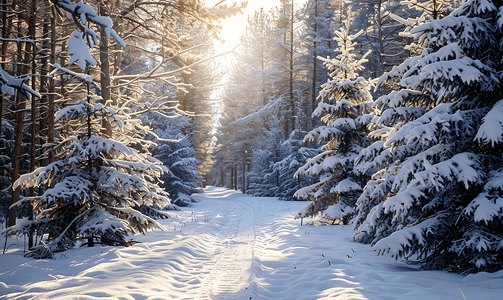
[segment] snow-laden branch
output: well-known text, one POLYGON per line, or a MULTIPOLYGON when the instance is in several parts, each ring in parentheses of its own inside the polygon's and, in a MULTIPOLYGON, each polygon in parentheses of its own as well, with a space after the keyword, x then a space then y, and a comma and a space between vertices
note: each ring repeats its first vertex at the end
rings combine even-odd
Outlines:
POLYGON ((19 78, 15 78, 6 73, 0 65, 0 82, 2 95, 4 93, 9 93, 10 95, 14 95, 15 88, 21 92, 30 100, 32 95, 39 98, 42 96, 33 90, 27 85, 24 83, 28 80, 28 76, 23 76, 19 78))
MULTIPOLYGON (((69 0, 51 0, 59 14, 63 17, 66 17, 61 10, 62 9, 72 14, 73 18, 77 25, 85 34, 88 39, 88 42, 90 42, 89 36, 93 37, 93 43, 96 44, 96 41, 99 40, 99 35, 90 30, 85 27, 88 21, 103 27, 105 31, 107 38, 113 36, 115 40, 119 43, 122 48, 126 46, 125 42, 121 39, 112 27, 113 24, 111 18, 104 16, 99 16, 96 12, 91 6, 80 1, 77 3, 73 3, 69 0)), ((88 45, 92 48, 92 42, 88 45)))
POLYGON ((21 43, 23 42, 28 43, 35 44, 35 41, 31 39, 17 39, 1 38, 0 36, 0 41, 4 41, 11 42, 21 43))
POLYGON ((231 123, 233 125, 239 125, 248 124, 248 122, 253 122, 253 120, 257 120, 257 118, 267 115, 271 114, 275 109, 279 108, 281 104, 284 104, 284 98, 280 96, 276 100, 268 102, 265 106, 262 107, 257 111, 238 119, 231 123))
POLYGON ((93 80, 92 76, 82 73, 77 73, 69 70, 63 67, 62 67, 57 63, 56 62, 53 66, 55 69, 48 75, 53 75, 58 71, 71 76, 85 82, 92 82, 93 80))
POLYGON ((475 138, 479 143, 490 143, 493 148, 496 143, 501 143, 503 140, 503 100, 499 100, 493 107, 486 115, 483 119, 482 125, 480 127, 475 138))

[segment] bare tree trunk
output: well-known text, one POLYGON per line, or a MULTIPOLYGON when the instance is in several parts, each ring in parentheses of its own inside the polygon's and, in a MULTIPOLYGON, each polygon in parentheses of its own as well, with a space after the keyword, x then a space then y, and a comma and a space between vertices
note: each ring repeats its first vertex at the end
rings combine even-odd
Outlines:
MULTIPOLYGON (((250 176, 248 176, 247 179, 247 190, 249 190, 250 182, 250 176)), ((250 164, 248 164, 247 167, 247 171, 250 172, 250 164)))
MULTIPOLYGON (((106 105, 107 101, 111 100, 111 94, 110 87, 111 83, 110 74, 109 49, 109 45, 108 41, 104 27, 100 27, 100 35, 101 39, 100 48, 100 72, 101 94, 103 101, 103 105, 106 105)), ((111 125, 105 117, 103 120, 103 126, 105 129, 105 133, 107 137, 112 138, 112 129, 111 125)), ((101 4, 99 7, 99 15, 105 16, 105 12, 104 8, 101 4)))
POLYGON ((438 14, 439 16, 438 11, 437 4, 435 0, 433 0, 433 19, 436 20, 438 19, 438 14))
POLYGON ((384 70, 384 50, 383 29, 382 24, 383 26, 383 20, 381 11, 383 7, 383 3, 380 0, 377 4, 377 21, 378 29, 379 49, 379 54, 378 52, 379 58, 379 76, 383 74, 384 70))
MULTIPOLYGON (((49 80, 49 86, 48 109, 48 125, 47 140, 50 145, 54 144, 54 138, 55 124, 54 120, 55 109, 54 105, 55 99, 55 84, 52 76, 49 80)), ((51 42, 51 48, 50 61, 53 66, 56 59, 56 39, 55 35, 56 29, 56 22, 57 14, 53 5, 52 9, 51 20, 51 37, 50 35, 51 42)), ((55 153, 51 150, 49 153, 49 162, 51 163, 55 161, 55 153)))
MULTIPOLYGON (((45 15, 41 21, 43 22, 42 29, 42 40, 41 44, 40 71, 39 88, 41 96, 39 104, 39 145, 43 145, 47 141, 48 127, 48 80, 47 76, 49 72, 48 57, 49 52, 47 45, 49 45, 47 38, 50 34, 50 16, 46 10, 45 15)), ((46 165, 48 160, 44 159, 41 161, 39 161, 39 165, 46 165)))
MULTIPOLYGON (((8 38, 9 34, 10 25, 11 25, 10 19, 11 18, 7 19, 7 0, 2 0, 2 20, 3 24, 2 29, 2 37, 4 38, 8 38), (9 24, 6 23, 9 22, 9 24)), ((5 71, 5 64, 7 53, 8 45, 8 41, 2 41, 2 46, 1 50, 2 62, 1 66, 5 71)), ((3 93, 0 96, 0 137, 2 132, 3 109, 3 104, 4 100, 3 93)))
POLYGON ((242 191, 244 195, 246 192, 246 160, 244 160, 243 163, 242 178, 243 182, 242 183, 243 189, 242 191))
POLYGON ((237 162, 234 166, 234 175, 235 189, 237 192, 238 188, 238 165, 237 162))
MULTIPOLYGON (((7 19, 7 0, 2 0, 2 11, 3 9, 2 16, 2 20, 3 24, 2 29, 2 37, 7 39, 10 34, 10 32, 11 18, 7 19)), ((8 45, 8 41, 2 41, 2 61, 3 61, 1 65, 4 70, 5 70, 5 64, 7 53, 8 45)), ((14 1, 12 5, 14 5, 14 1)))
MULTIPOLYGON (((12 184, 19 178, 20 172, 20 162, 23 134, 26 103, 27 99, 22 93, 18 91, 16 99, 16 111, 15 116, 16 122, 13 153, 12 164, 12 171, 11 180, 12 184)), ((17 65, 17 75, 29 73, 29 68, 26 64, 23 68, 23 44, 25 48, 24 54, 25 53, 24 61, 28 64, 29 60, 29 54, 31 51, 31 43, 17 43, 17 59, 19 59, 19 63, 17 65)), ((16 224, 16 213, 15 209, 10 209, 8 217, 7 226, 12 226, 16 224)), ((16 203, 20 197, 20 189, 18 188, 12 192, 11 204, 16 203)), ((22 18, 20 14, 18 14, 18 34, 21 34, 22 30, 22 18)), ((12 7, 15 11, 15 4, 13 1, 12 7)))
MULTIPOLYGON (((23 134, 24 122, 26 103, 27 99, 22 93, 18 91, 17 94, 17 105, 15 115, 16 121, 13 156, 12 161, 12 174, 11 179, 12 185, 19 178, 20 172, 20 162, 22 142, 23 134)), ((18 43, 18 55, 21 59, 23 51, 22 48, 25 44, 26 52, 26 61, 30 60, 29 59, 29 53, 31 50, 31 43, 18 43)), ((16 224, 16 214, 14 209, 10 209, 8 219, 7 226, 12 226, 16 224)), ((15 203, 19 200, 20 196, 20 189, 18 188, 13 191, 11 200, 11 204, 15 203)), ((20 73, 27 73, 26 66, 20 73)), ((18 65, 18 72, 21 68, 21 61, 18 65)), ((19 27, 21 23, 19 19, 19 27)), ((19 33, 22 29, 19 28, 19 33)))
POLYGON ((232 164, 231 169, 231 187, 229 188, 234 189, 234 167, 232 164))
POLYGON ((290 96, 290 120, 287 121, 291 124, 289 124, 287 133, 286 134, 287 139, 289 135, 294 129, 294 106, 293 83, 293 64, 294 52, 293 54, 294 46, 293 44, 294 40, 294 0, 292 0, 290 27, 290 76, 289 80, 290 96))
MULTIPOLYGON (((36 126, 36 97, 32 96, 31 99, 31 138, 30 142, 31 146, 30 155, 30 172, 34 171, 36 167, 36 139, 37 135, 36 126)), ((34 44, 32 45, 31 58, 32 65, 31 72, 32 74, 36 74, 36 58, 37 48, 35 43, 36 35, 36 20, 37 2, 36 0, 32 0, 32 9, 30 13, 29 23, 29 38, 33 40, 34 44)), ((33 231, 28 235, 29 248, 33 247, 33 231)), ((32 205, 29 205, 28 214, 29 220, 33 220, 33 209, 32 205)), ((36 91, 36 77, 31 77, 31 81, 32 89, 36 91)), ((31 197, 35 196, 35 192, 32 186, 29 190, 29 196, 31 197)), ((25 55, 29 55, 28 50, 25 55)))
MULTIPOLYGON (((15 115, 16 121, 14 144, 14 148, 12 162, 12 173, 11 180, 12 184, 19 178, 20 170, 19 171, 20 165, 19 166, 20 161, 22 140, 23 135, 24 117, 25 113, 24 110, 26 107, 26 100, 25 96, 21 93, 17 91, 17 111, 15 115)), ((15 209, 10 209, 7 224, 8 227, 12 226, 16 224, 16 213, 15 209)), ((19 200, 20 196, 20 187, 12 191, 11 205, 15 203, 19 200)), ((18 47, 22 47, 22 43, 18 43, 18 47)))
MULTIPOLYGON (((316 107, 316 93, 317 71, 317 44, 316 40, 318 36, 318 1, 314 0, 315 6, 315 22, 314 26, 313 47, 313 73, 312 84, 311 107, 311 116, 314 111, 316 107)), ((311 123, 311 128, 309 128, 309 130, 313 128, 314 128, 314 120, 310 117, 311 123)))

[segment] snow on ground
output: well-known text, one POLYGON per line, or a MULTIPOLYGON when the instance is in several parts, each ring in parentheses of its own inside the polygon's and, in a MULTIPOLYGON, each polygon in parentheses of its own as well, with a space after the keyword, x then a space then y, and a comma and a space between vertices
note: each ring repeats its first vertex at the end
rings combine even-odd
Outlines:
POLYGON ((56 260, 36 260, 23 257, 22 241, 8 240, 8 253, 0 256, 0 299, 201 299, 276 299, 465 299, 503 299, 503 271, 493 274, 482 273, 466 276, 436 271, 422 271, 388 257, 377 256, 368 245, 349 242, 353 226, 300 226, 299 220, 293 221, 294 214, 305 206, 306 202, 282 202, 272 198, 253 198, 231 190, 210 187, 197 197, 202 201, 184 211, 172 213, 174 218, 161 221, 166 230, 133 237, 142 243, 127 248, 109 247, 80 248, 57 254, 56 260))

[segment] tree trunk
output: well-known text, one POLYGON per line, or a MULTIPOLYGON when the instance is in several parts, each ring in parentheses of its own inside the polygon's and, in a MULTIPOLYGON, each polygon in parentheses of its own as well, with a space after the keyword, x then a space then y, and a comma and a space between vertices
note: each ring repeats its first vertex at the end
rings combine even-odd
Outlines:
MULTIPOLYGON (((314 1, 315 5, 315 22, 314 26, 313 47, 313 73, 312 84, 311 107, 311 116, 314 111, 316 107, 316 93, 317 71, 317 44, 316 40, 318 36, 318 1, 316 0, 314 1)), ((312 127, 307 130, 314 128, 314 120, 313 118, 309 118, 311 121, 311 126, 312 127)))
POLYGON ((246 160, 244 160, 243 163, 242 178, 243 182, 242 183, 243 191, 242 191, 244 195, 246 192, 246 160))
MULTIPOLYGON (((17 107, 15 115, 16 121, 14 144, 13 156, 12 161, 12 175, 11 179, 12 185, 19 178, 20 174, 20 164, 21 150, 23 134, 24 122, 26 103, 27 99, 21 92, 17 92, 17 107)), ((15 209, 11 209, 9 212, 9 216, 7 226, 12 226, 16 224, 16 216, 15 209)), ((20 196, 20 189, 18 188, 13 191, 12 195, 11 204, 15 203, 19 200, 20 196)), ((20 45, 17 47, 22 47, 21 43, 17 43, 20 45)))
POLYGON ((382 1, 379 1, 377 7, 377 17, 379 44, 379 72, 379 76, 383 74, 384 70, 384 49, 383 30, 382 26, 383 24, 383 20, 381 10, 383 8, 383 4, 382 1))
MULTIPOLYGON (((49 86, 48 109, 48 125, 47 140, 50 145, 54 144, 54 135, 55 127, 54 120, 55 109, 54 105, 55 99, 55 84, 52 76, 49 80, 49 86)), ((57 14, 53 5, 52 9, 51 22, 51 36, 50 34, 51 42, 51 47, 50 62, 54 65, 56 58, 56 39, 55 35, 56 29, 56 22, 57 14)), ((51 163, 55 161, 55 153, 51 150, 49 153, 49 162, 51 163)))
MULTIPOLYGON (((2 20, 3 24, 2 31, 2 37, 4 38, 8 38, 10 34, 10 32, 11 18, 7 18, 7 0, 2 0, 2 11, 3 9, 2 16, 2 20)), ((5 63, 7 55, 7 51, 9 42, 7 41, 2 41, 2 62, 1 66, 5 71, 5 63)), ((14 0, 12 5, 14 5, 14 0)))
MULTIPOLYGON (((32 96, 31 99, 31 120, 30 161, 30 172, 34 171, 36 167, 36 139, 37 135, 36 120, 36 97, 32 96)), ((32 10, 30 13, 29 38, 35 41, 36 37, 36 20, 37 2, 36 0, 32 0, 32 10)), ((31 73, 36 75, 36 57, 37 49, 36 44, 32 44, 31 60, 32 64, 31 73)), ((33 220, 33 209, 32 205, 29 205, 28 214, 29 220, 33 220)), ((30 232, 29 237, 28 235, 29 248, 33 247, 33 232, 30 232)), ((33 90, 36 90, 36 77, 31 77, 31 85, 33 90)), ((32 186, 29 190, 29 196, 31 197, 35 196, 35 192, 32 186)), ((28 52, 25 54, 28 55, 28 52)))
MULTIPOLYGON (((9 34, 10 24, 11 26, 10 17, 8 20, 7 15, 7 0, 2 0, 2 24, 3 22, 2 31, 2 37, 4 38, 8 38, 9 34), (7 23, 9 19, 9 24, 7 24, 7 23)), ((8 45, 8 41, 2 41, 2 46, 1 51, 2 61, 1 66, 5 71, 5 64, 4 62, 6 61, 8 45)), ((3 104, 4 100, 3 93, 0 96, 0 137, 2 132, 3 109, 3 104)))
POLYGON ((237 163, 233 166, 234 168, 234 177, 235 189, 237 192, 238 188, 238 179, 237 172, 238 174, 237 170, 238 172, 237 168, 238 164, 237 163))
MULTIPOLYGON (((48 46, 50 42, 50 38, 48 44, 47 37, 50 36, 50 15, 48 10, 46 10, 42 22, 43 22, 42 35, 40 66, 41 66, 40 71, 41 76, 39 80, 39 86, 41 97, 39 105, 39 144, 43 146, 44 142, 42 137, 45 133, 45 141, 47 141, 48 127, 48 122, 49 118, 48 113, 48 78, 46 77, 49 72, 48 57, 48 53, 50 56, 50 52, 48 46)), ((45 159, 41 161, 40 160, 39 165, 47 165, 47 160, 45 159)))
MULTIPOLYGON (((18 90, 16 100, 16 111, 15 116, 16 122, 13 153, 12 162, 12 173, 11 180, 12 184, 19 178, 20 172, 20 163, 22 140, 23 136, 24 120, 26 104, 27 98, 18 90)), ((25 48, 25 61, 29 63, 29 54, 31 50, 31 43, 17 43, 18 57, 20 61, 17 65, 17 75, 28 73, 29 69, 28 67, 22 67, 23 44, 25 48)), ((16 213, 15 209, 10 209, 7 222, 8 227, 16 224, 16 213)), ((20 189, 18 188, 12 191, 11 205, 20 200, 20 189)), ((18 15, 18 32, 21 33, 22 31, 21 25, 22 19, 20 15, 18 15)))
POLYGON ((288 120, 289 124, 288 129, 286 134, 286 138, 288 138, 290 133, 294 130, 294 106, 293 83, 293 64, 294 54, 293 52, 294 48, 293 44, 294 40, 294 0, 292 0, 290 27, 290 76, 289 81, 290 95, 290 119, 288 120))
POLYGON ((231 184, 230 188, 233 189, 234 189, 234 166, 231 166, 231 178, 230 178, 231 180, 231 184))
MULTIPOLYGON (((108 41, 104 27, 100 27, 100 35, 101 39, 100 48, 100 66, 101 70, 100 74, 101 94, 103 100, 102 104, 106 105, 107 101, 111 100, 111 94, 110 87, 111 83, 110 74, 109 49, 108 41)), ((112 138, 112 126, 105 117, 103 120, 103 126, 105 129, 105 133, 108 138, 112 138)), ((99 7, 99 15, 105 16, 105 10, 101 4, 99 7)))
POLYGON ((439 14, 436 1, 434 0, 433 1, 433 19, 436 20, 438 19, 439 14))

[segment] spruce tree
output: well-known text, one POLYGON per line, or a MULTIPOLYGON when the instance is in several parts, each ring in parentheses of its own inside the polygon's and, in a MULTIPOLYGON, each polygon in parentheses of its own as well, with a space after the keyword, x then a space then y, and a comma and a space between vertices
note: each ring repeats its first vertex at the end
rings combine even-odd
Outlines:
POLYGON ((503 205, 500 200, 503 192, 502 127, 501 80, 502 4, 488 0, 468 0, 445 18, 420 25, 410 30, 418 45, 424 49, 420 55, 410 58, 381 77, 377 85, 387 82, 398 82, 402 88, 378 99, 373 105, 381 112, 372 124, 384 139, 361 152, 357 169, 361 171, 374 169, 375 173, 359 200, 354 240, 373 244, 374 249, 382 254, 386 253, 398 258, 417 258, 416 262, 426 269, 439 269, 463 273, 500 270, 503 266, 503 238, 502 231, 503 205))
POLYGON ((154 133, 159 138, 158 145, 151 146, 150 150, 155 158, 161 161, 170 171, 161 176, 161 185, 169 194, 172 203, 178 206, 184 207, 195 201, 189 196, 194 193, 198 192, 197 187, 200 183, 197 165, 199 161, 195 157, 195 152, 190 139, 183 131, 191 125, 188 117, 183 116, 170 119, 161 116, 149 115, 148 118, 152 123, 155 128, 154 133))
POLYGON ((289 138, 280 145, 279 150, 283 158, 275 163, 274 162, 272 170, 277 177, 278 186, 274 190, 274 195, 278 197, 281 200, 290 201, 299 199, 294 196, 296 191, 311 184, 316 179, 312 176, 305 175, 299 176, 295 176, 296 171, 305 164, 308 159, 319 154, 321 150, 318 148, 306 147, 301 139, 307 132, 301 132, 297 129, 291 133, 289 138))
POLYGON ((125 236, 129 233, 137 233, 156 228, 163 229, 151 216, 168 217, 163 213, 156 210, 169 201, 167 195, 157 184, 156 179, 166 170, 159 161, 151 157, 146 150, 151 143, 144 139, 149 129, 127 114, 128 107, 113 105, 110 101, 103 103, 103 99, 94 92, 99 90, 91 73, 91 68, 97 64, 88 48, 98 41, 98 35, 84 24, 95 24, 100 25, 107 34, 113 36, 123 47, 125 44, 111 27, 112 23, 109 18, 97 15, 93 8, 83 3, 73 4, 63 1, 58 1, 57 6, 70 12, 79 29, 74 31, 67 43, 68 52, 71 56, 67 64, 77 63, 86 73, 77 73, 57 64, 53 73, 60 72, 80 83, 76 93, 77 97, 86 99, 70 105, 58 111, 54 121, 61 125, 60 140, 54 148, 57 160, 30 173, 22 175, 13 184, 12 189, 32 188, 44 185, 47 189, 39 196, 23 197, 11 207, 21 209, 27 202, 32 205, 37 216, 36 220, 23 220, 6 230, 6 234, 27 234, 31 237, 34 232, 41 237, 48 233, 48 242, 31 248, 29 255, 36 257, 49 257, 54 252, 62 251, 73 247, 80 238, 91 247, 96 240, 104 244, 115 245, 128 245, 125 236), (110 125, 113 131, 112 136, 104 124, 110 125))
POLYGON ((348 223, 354 211, 355 202, 365 183, 364 178, 353 173, 353 162, 362 148, 366 147, 370 142, 367 136, 367 125, 370 120, 368 115, 372 101, 370 91, 372 83, 368 80, 358 76, 358 72, 364 68, 362 64, 366 62, 365 58, 369 53, 358 59, 355 53, 355 40, 363 31, 351 35, 351 25, 354 17, 349 6, 346 18, 341 29, 335 32, 338 45, 336 58, 321 58, 328 70, 331 78, 323 86, 319 96, 322 100, 314 112, 312 117, 320 117, 324 125, 314 129, 306 135, 305 140, 324 142, 320 154, 308 160, 306 164, 297 171, 296 176, 304 175, 319 176, 319 182, 296 191, 296 196, 300 198, 309 198, 313 200, 313 204, 302 210, 297 216, 303 218, 320 212, 333 221, 340 220, 344 223, 348 223))

